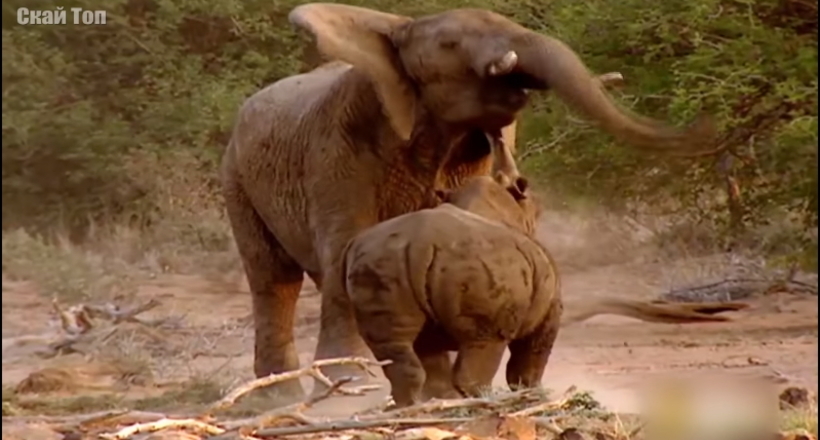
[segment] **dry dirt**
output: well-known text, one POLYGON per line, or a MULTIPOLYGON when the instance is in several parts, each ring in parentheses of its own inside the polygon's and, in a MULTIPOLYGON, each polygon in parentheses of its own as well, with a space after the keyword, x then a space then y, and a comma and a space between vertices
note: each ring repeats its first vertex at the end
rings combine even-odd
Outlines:
MULTIPOLYGON (((593 392, 593 396, 611 410, 637 411, 637 390, 651 378, 667 375, 714 374, 747 375, 779 375, 793 385, 817 391, 818 323, 816 296, 801 296, 784 293, 751 299, 752 308, 733 314, 734 321, 724 323, 672 325, 642 323, 628 318, 600 317, 564 329, 560 335, 545 375, 545 386, 558 390, 573 385, 593 392)), ((252 377, 252 329, 249 322, 250 297, 243 283, 228 284, 193 276, 163 275, 139 287, 137 299, 158 298, 163 305, 143 316, 184 315, 182 328, 169 332, 174 349, 164 355, 168 363, 159 374, 157 382, 179 382, 192 375, 217 375, 227 384, 252 377)), ((687 267, 697 264, 699 272, 713 264, 711 259, 690 260, 685 263, 653 262, 645 258, 640 261, 568 266, 563 281, 567 309, 574 303, 595 295, 652 298, 667 290, 687 267)), ((3 286, 2 303, 4 348, 2 377, 4 386, 16 385, 33 371, 48 366, 84 362, 78 355, 46 360, 34 356, 29 346, 6 347, 5 341, 11 337, 49 332, 51 303, 28 282, 6 282, 3 286)), ((303 364, 310 361, 317 334, 319 297, 311 283, 307 282, 298 309, 298 344, 303 364)), ((318 405, 313 411, 335 415, 363 408, 384 399, 386 388, 368 398, 331 399, 318 405)), ((567 251, 573 244, 555 241, 553 245, 567 251)), ((133 392, 156 392, 152 387, 134 387, 133 392)), ((499 386, 503 385, 503 370, 495 379, 499 386)), ((594 255, 604 252, 604 247, 592 250, 594 255)))

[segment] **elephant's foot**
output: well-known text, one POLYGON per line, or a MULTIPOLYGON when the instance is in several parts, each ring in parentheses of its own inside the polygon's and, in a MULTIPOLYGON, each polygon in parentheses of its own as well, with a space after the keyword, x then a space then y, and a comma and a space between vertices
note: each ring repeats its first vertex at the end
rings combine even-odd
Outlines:
POLYGON ((253 390, 237 407, 241 408, 266 411, 267 410, 294 404, 306 400, 306 395, 300 381, 297 379, 275 384, 271 386, 253 390))
MULTIPOLYGON (((352 306, 344 290, 338 291, 339 285, 326 280, 323 284, 323 297, 321 313, 321 323, 314 360, 322 360, 351 357, 358 357, 368 359, 374 359, 371 352, 360 335, 358 326, 352 312, 352 306)), ((371 376, 360 367, 354 364, 342 364, 322 367, 322 372, 333 382, 345 377, 356 377, 355 383, 350 386, 364 385, 370 382, 371 376)), ((313 395, 327 391, 327 385, 314 380, 313 395)))
MULTIPOLYGON (((254 371, 256 377, 260 378, 296 370, 300 368, 299 360, 292 333, 289 327, 290 320, 275 320, 276 316, 271 313, 263 313, 273 308, 274 304, 284 304, 282 298, 273 298, 261 295, 255 295, 254 306, 258 312, 255 317, 256 330, 255 334, 254 371)), ((273 384, 258 391, 258 397, 266 400, 268 406, 275 406, 303 401, 305 397, 305 393, 299 379, 293 379, 273 384)), ((286 292, 298 292, 298 285, 294 284, 286 292)), ((286 319, 290 316, 285 314, 286 319)))
MULTIPOLYGON (((355 387, 374 383, 374 378, 365 371, 359 365, 353 364, 343 364, 326 366, 321 368, 322 373, 332 382, 349 377, 355 378, 348 386, 355 387)), ((359 345, 354 343, 348 342, 322 349, 321 345, 316 348, 315 360, 342 358, 349 357, 358 357, 372 360, 374 359, 369 349, 362 343, 359 345)), ((314 385, 310 396, 317 396, 327 391, 327 385, 318 380, 314 380, 314 385)))
MULTIPOLYGON (((251 402, 258 402, 267 408, 276 407, 300 402, 305 400, 306 394, 299 379, 294 379, 276 383, 267 387, 255 389, 249 396, 251 402)), ((259 357, 255 365, 258 378, 273 374, 280 374, 290 370, 294 370, 299 368, 298 363, 285 363, 287 368, 281 368, 281 364, 277 363, 278 368, 262 368, 265 367, 272 367, 272 365, 261 365, 259 357)))

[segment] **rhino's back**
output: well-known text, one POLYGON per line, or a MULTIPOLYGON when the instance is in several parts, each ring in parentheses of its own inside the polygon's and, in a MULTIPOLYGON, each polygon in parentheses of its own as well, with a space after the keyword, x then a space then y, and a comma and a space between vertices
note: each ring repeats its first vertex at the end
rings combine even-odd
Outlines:
POLYGON ((552 271, 552 264, 542 247, 531 238, 500 223, 486 220, 468 212, 460 218, 459 227, 447 232, 457 239, 453 245, 442 249, 441 257, 432 262, 427 270, 426 291, 430 292, 430 303, 439 320, 445 324, 449 322, 470 322, 505 339, 512 339, 517 334, 530 331, 546 313, 548 300, 538 296, 548 292, 541 288, 548 279, 552 271))
POLYGON ((374 257, 383 258, 391 254, 397 255, 405 253, 405 247, 435 247, 439 249, 454 249, 458 247, 479 247, 496 241, 502 236, 509 236, 512 231, 507 231, 504 226, 487 220, 449 204, 444 204, 438 207, 411 212, 384 221, 362 232, 352 240, 351 251, 370 255, 374 257), (481 235, 485 240, 476 240, 481 235))
POLYGON ((381 278, 397 284, 397 295, 413 295, 416 303, 428 316, 437 321, 444 322, 466 314, 498 321, 501 314, 516 313, 523 325, 547 312, 540 304, 532 305, 535 286, 549 272, 551 263, 541 247, 530 238, 499 223, 490 221, 449 204, 435 208, 414 212, 385 221, 363 232, 353 240, 347 254, 347 272, 367 270, 381 278))

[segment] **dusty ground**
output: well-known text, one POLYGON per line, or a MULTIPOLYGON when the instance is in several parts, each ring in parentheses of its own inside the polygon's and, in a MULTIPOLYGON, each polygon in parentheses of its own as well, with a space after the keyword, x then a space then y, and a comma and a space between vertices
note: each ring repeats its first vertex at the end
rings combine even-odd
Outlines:
MULTIPOLYGON (((163 304, 140 318, 178 316, 178 327, 161 329, 156 333, 124 332, 96 349, 109 355, 104 361, 90 361, 77 354, 43 360, 34 353, 44 345, 38 336, 58 331, 49 298, 37 292, 37 286, 27 282, 3 282, 3 390, 11 389, 35 371, 48 367, 67 368, 78 375, 74 382, 83 386, 38 396, 42 399, 116 393, 121 398, 150 399, 191 380, 218 382, 220 388, 204 392, 204 400, 212 401, 233 386, 252 377, 253 332, 249 318, 251 298, 239 273, 222 278, 174 275, 162 275, 141 284, 134 298, 112 299, 124 303, 138 303, 154 297, 163 304), (150 380, 133 380, 123 386, 122 363, 138 371, 153 370, 150 380), (111 369, 110 362, 121 366, 111 369)), ((781 388, 791 384, 817 392, 817 295, 781 293, 757 296, 747 301, 753 307, 733 314, 733 322, 691 325, 646 324, 627 318, 604 316, 562 329, 545 375, 545 387, 561 391, 571 385, 592 392, 594 397, 612 411, 638 412, 640 390, 654 378, 716 376, 767 378, 781 388)), ((613 296, 650 299, 681 285, 705 283, 727 277, 726 256, 671 261, 659 259, 654 252, 639 252, 640 248, 609 240, 602 231, 589 230, 579 239, 579 225, 567 227, 566 219, 551 224, 548 217, 539 233, 562 267, 566 309, 591 296, 613 296)), ((319 297, 313 285, 307 281, 298 306, 297 341, 302 363, 310 362, 317 335, 319 297)), ((320 402, 310 413, 339 417, 384 402, 388 386, 365 397, 336 398, 320 402)), ((504 386, 503 369, 496 378, 496 385, 504 386)))
MULTIPOLYGON (((613 410, 628 411, 637 410, 637 391, 649 378, 685 374, 778 375, 790 384, 817 390, 817 297, 780 294, 752 299, 752 309, 734 314, 735 320, 727 323, 692 325, 666 325, 641 323, 628 318, 600 317, 565 329, 560 335, 545 376, 545 385, 552 389, 563 389, 571 384, 593 392, 597 399, 613 410)), ((166 275, 142 285, 135 299, 158 298, 163 305, 144 316, 183 315, 182 324, 166 341, 171 347, 167 352, 151 355, 156 359, 162 359, 155 375, 156 384, 180 382, 189 377, 219 377, 225 387, 252 376, 252 330, 248 321, 250 298, 243 284, 217 283, 197 277, 166 275)), ((6 282, 3 286, 2 302, 4 350, 2 379, 4 387, 16 385, 34 370, 54 365, 83 364, 82 357, 75 355, 45 360, 32 355, 34 344, 6 347, 10 338, 53 331, 50 302, 27 282, 6 282)), ((564 281, 567 308, 591 295, 613 295, 636 298, 649 298, 667 290, 670 264, 635 262, 566 270, 564 281)), ((310 361, 317 331, 318 296, 312 285, 306 283, 299 305, 298 343, 303 363, 310 361)), ((387 389, 368 398, 348 398, 342 406, 338 400, 321 403, 314 411, 334 415, 370 405, 384 398, 387 389)), ((128 393, 157 394, 161 386, 133 386, 128 393)), ((496 383, 503 386, 503 372, 499 372, 496 383)), ((120 355, 137 356, 120 347, 120 355)), ((706 259, 696 264, 710 264, 706 259)))

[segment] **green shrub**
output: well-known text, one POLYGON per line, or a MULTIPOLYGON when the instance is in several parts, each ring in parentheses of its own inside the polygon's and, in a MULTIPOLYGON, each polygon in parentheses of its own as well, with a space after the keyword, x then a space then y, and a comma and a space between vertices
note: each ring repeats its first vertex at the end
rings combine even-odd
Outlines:
MULTIPOLYGON (((563 105, 548 95, 537 96, 521 125, 519 136, 524 169, 563 197, 584 197, 615 208, 670 215, 681 221, 708 223, 720 240, 735 244, 767 223, 790 219, 789 235, 800 238, 817 229, 817 30, 816 3, 782 0, 604 1, 465 0, 405 2, 375 0, 352 3, 393 12, 418 15, 456 7, 483 7, 506 14, 532 29, 562 38, 578 51, 594 72, 621 71, 629 84, 618 96, 622 104, 646 115, 683 124, 702 110, 714 114, 722 131, 722 154, 692 159, 657 157, 614 144, 610 137, 570 116, 563 105), (740 188, 740 199, 729 199, 726 187, 740 188)), ((302 44, 285 18, 297 1, 183 0, 74 0, 69 4, 47 0, 12 0, 3 3, 3 230, 21 227, 38 232, 69 231, 73 241, 86 237, 91 224, 120 223, 151 227, 158 212, 167 213, 164 196, 156 193, 159 172, 180 173, 175 164, 181 153, 198 161, 199 167, 184 167, 191 182, 208 184, 207 209, 219 209, 215 170, 241 101, 264 85, 299 71, 302 44), (53 9, 59 6, 108 10, 107 25, 20 26, 14 20, 16 7, 53 9), (159 166, 156 173, 135 172, 131 162, 149 154, 159 166)), ((816 245, 816 232, 798 243, 802 247, 816 245)))

